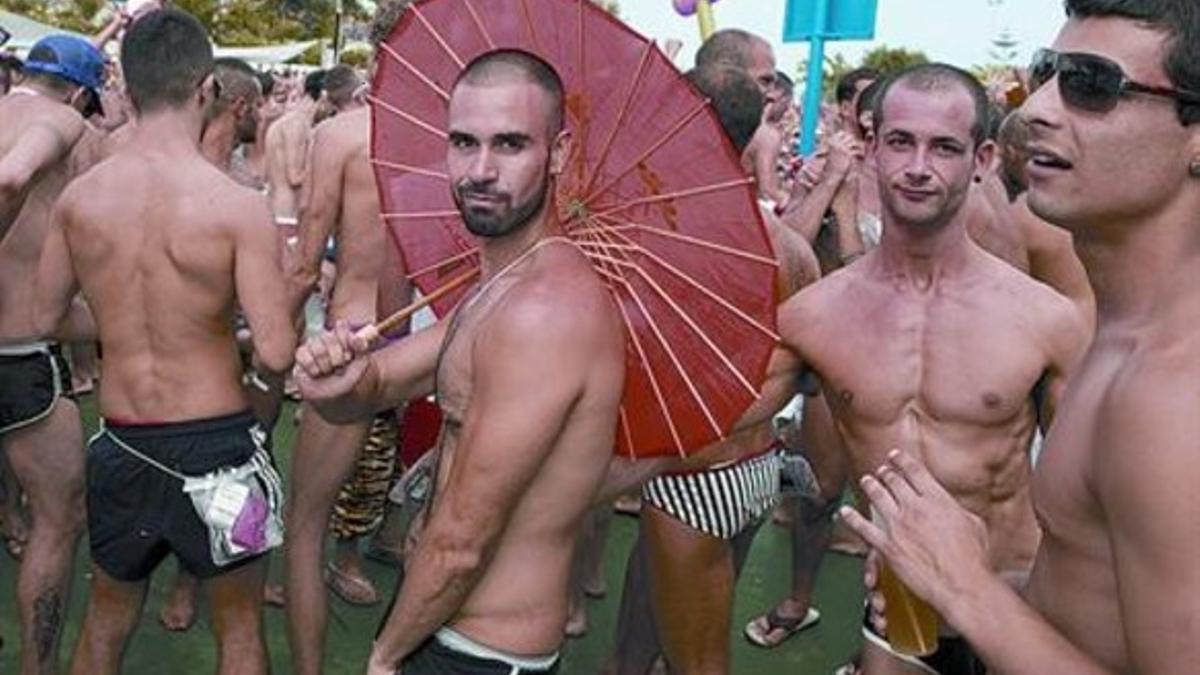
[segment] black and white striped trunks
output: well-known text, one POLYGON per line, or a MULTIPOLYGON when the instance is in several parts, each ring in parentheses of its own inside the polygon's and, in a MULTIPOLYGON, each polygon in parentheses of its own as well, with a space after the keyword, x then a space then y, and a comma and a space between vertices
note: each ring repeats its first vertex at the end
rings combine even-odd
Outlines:
POLYGON ((730 539, 766 514, 774 505, 779 494, 781 457, 780 452, 774 448, 766 453, 732 464, 693 473, 662 475, 650 481, 643 487, 642 496, 645 501, 669 515, 697 530, 721 539, 730 539))

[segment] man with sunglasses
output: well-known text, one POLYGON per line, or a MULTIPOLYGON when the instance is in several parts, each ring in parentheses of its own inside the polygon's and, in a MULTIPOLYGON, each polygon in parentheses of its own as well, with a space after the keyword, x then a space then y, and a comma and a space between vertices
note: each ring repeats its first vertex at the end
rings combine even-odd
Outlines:
POLYGON ((67 576, 82 526, 83 480, 82 431, 77 407, 70 397, 71 379, 56 340, 70 338, 69 326, 38 328, 32 310, 38 261, 47 238, 49 212, 56 196, 74 178, 90 166, 91 133, 82 115, 102 85, 104 57, 86 39, 54 34, 37 42, 28 54, 22 82, 0 100, 0 214, 0 445, 22 490, 28 496, 32 527, 18 575, 17 605, 21 629, 21 673, 42 672, 55 669, 63 615, 67 604, 67 576))
MULTIPOLYGON (((797 293, 779 309, 781 344, 770 364, 762 398, 742 420, 746 426, 776 410, 794 393, 799 374, 815 374, 843 441, 849 466, 856 478, 872 472, 892 447, 910 446, 932 465, 934 477, 961 504, 988 523, 984 537, 992 544, 984 568, 1011 579, 1022 579, 1032 564, 1039 536, 1029 493, 1029 449, 1036 427, 1047 428, 1060 393, 1086 342, 1086 326, 1071 302, 987 252, 968 236, 966 203, 975 178, 990 169, 995 146, 984 135, 989 113, 984 89, 971 74, 946 64, 924 64, 904 70, 886 80, 873 104, 876 130, 872 151, 877 167, 884 228, 880 244, 847 266, 797 293)), ((864 625, 863 667, 867 673, 931 673, 975 675, 978 665, 962 639, 943 634, 931 656, 913 657, 870 625, 864 625)))
POLYGON ((1200 19, 1194 0, 1066 0, 1067 20, 1051 51, 1039 53, 1031 70, 1033 93, 1021 111, 1030 126, 1029 204, 1038 215, 1071 231, 1096 293, 1098 314, 1094 340, 1061 403, 1058 417, 1033 480, 1034 499, 1044 537, 1022 599, 988 572, 980 523, 957 507, 907 452, 897 452, 863 484, 881 519, 875 524, 846 511, 846 520, 880 552, 903 579, 964 634, 995 673, 1188 673, 1200 663, 1200 505, 1194 493, 1200 476, 1200 266, 1200 19))
POLYGON ((284 300, 285 289, 266 197, 235 183, 200 153, 206 111, 217 96, 211 42, 197 19, 177 10, 154 10, 137 21, 124 36, 121 63, 138 122, 124 147, 64 189, 52 212, 47 242, 38 270, 38 325, 51 327, 79 289, 92 309, 104 355, 99 403, 104 429, 89 442, 86 471, 88 529, 93 566, 90 599, 71 669, 80 675, 119 673, 128 641, 138 624, 152 571, 172 553, 186 571, 201 579, 212 609, 221 673, 266 673, 267 663, 261 616, 269 524, 280 508, 278 484, 241 383, 242 369, 234 334, 233 310, 238 305, 247 317, 259 367, 278 378, 291 366, 296 337, 284 300), (201 476, 217 489, 199 511, 183 487, 201 476))

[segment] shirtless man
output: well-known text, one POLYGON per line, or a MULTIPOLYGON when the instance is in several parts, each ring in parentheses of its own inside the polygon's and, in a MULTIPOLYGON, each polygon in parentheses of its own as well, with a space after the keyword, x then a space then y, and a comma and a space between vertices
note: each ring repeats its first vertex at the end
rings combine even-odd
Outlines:
POLYGON ((212 47, 202 27, 190 14, 160 9, 138 20, 123 40, 122 65, 139 121, 127 146, 66 188, 52 211, 49 237, 38 270, 38 323, 43 329, 57 324, 75 292, 81 289, 94 313, 104 357, 99 404, 106 428, 91 441, 87 459, 88 527, 94 566, 90 602, 73 662, 74 674, 118 673, 127 642, 139 619, 149 576, 168 553, 175 553, 183 568, 203 580, 213 612, 221 673, 265 673, 268 665, 260 626, 266 542, 248 543, 234 529, 213 546, 209 531, 230 527, 254 494, 264 526, 273 531, 281 504, 278 481, 243 392, 232 318, 235 302, 244 310, 254 334, 256 356, 264 369, 278 373, 290 367, 295 336, 283 301, 284 287, 265 199, 235 184, 198 152, 205 112, 214 95, 212 47), (242 466, 244 479, 216 492, 207 525, 182 489, 184 478, 242 466), (216 549, 237 557, 230 561, 213 559, 216 549))
POLYGON ((1019 112, 1012 112, 1001 124, 997 140, 999 160, 995 170, 984 177, 978 191, 984 198, 980 201, 986 208, 978 208, 979 217, 968 224, 970 228, 978 223, 972 234, 980 244, 998 256, 1074 301, 1086 317, 1089 325, 1094 325, 1095 301, 1085 271, 1074 250, 1072 234, 1068 231, 1052 225, 1030 211, 1026 194, 1028 180, 1025 169, 1027 160, 1028 126, 1019 112), (989 244, 998 239, 1002 242, 994 246, 989 244))
POLYGON ((1200 336, 1200 229, 1200 72, 1193 54, 1200 41, 1200 21, 1192 1, 1136 2, 1066 0, 1068 19, 1050 51, 1035 58, 1030 79, 1034 92, 1021 111, 1030 126, 1029 203, 1035 214, 1070 230, 1096 293, 1098 314, 1096 335, 1064 398, 1033 480, 1033 498, 1044 536, 1022 598, 987 569, 988 546, 977 521, 950 501, 903 442, 894 444, 906 452, 888 460, 888 469, 862 483, 880 515, 879 527, 847 512, 847 520, 889 561, 900 577, 964 634, 992 671, 1013 674, 1189 673, 1200 663, 1200 531, 1200 502, 1194 497, 1200 469, 1196 440, 1200 435, 1200 336))
MULTIPOLYGON (((639 539, 628 563, 617 632, 608 672, 644 674, 661 652, 675 673, 727 673, 730 659, 729 633, 735 583, 759 525, 778 497, 780 461, 769 420, 731 437, 707 459, 650 481, 643 490, 639 539), (740 481, 761 486, 742 497, 729 496, 720 486, 740 481)), ((740 69, 720 65, 694 69, 688 79, 711 100, 725 131, 737 149, 745 153, 763 118, 766 98, 749 74, 740 69)), ((818 263, 801 235, 780 224, 769 211, 764 213, 775 253, 781 263, 776 284, 782 299, 819 277, 818 263)))
POLYGON ((569 153, 569 134, 562 128, 562 85, 549 65, 524 52, 500 51, 483 55, 467 66, 452 90, 449 106, 449 180, 461 214, 480 245, 483 283, 450 319, 364 358, 366 341, 352 336, 345 322, 297 351, 302 392, 332 419, 353 420, 435 390, 445 414, 436 483, 425 527, 411 556, 397 600, 373 648, 368 673, 392 675, 402 665, 407 675, 454 672, 499 673, 553 673, 567 615, 568 585, 576 535, 610 464, 623 381, 625 339, 616 306, 582 254, 561 237, 549 195, 569 153))
MULTIPOLYGON (((209 106, 200 143, 200 152, 207 160, 240 185, 257 190, 257 182, 234 152, 238 147, 254 141, 257 127, 259 106, 262 98, 259 80, 250 66, 241 60, 227 57, 215 59, 213 75, 220 88, 220 94, 209 106)), ((195 601, 199 581, 184 569, 180 569, 159 615, 159 622, 169 631, 185 631, 191 627, 195 618, 195 601)), ((246 390, 259 423, 268 431, 272 429, 282 400, 282 386, 268 387, 266 392, 252 385, 246 390)), ((124 134, 127 141, 133 138, 133 126, 124 134)), ((268 585, 267 600, 272 601, 271 589, 268 585)))
POLYGON ((242 60, 231 58, 219 58, 214 61, 214 75, 221 88, 220 94, 210 106, 206 114, 206 121, 201 141, 201 154, 218 168, 242 186, 257 190, 261 183, 243 160, 235 154, 238 148, 255 142, 261 122, 260 114, 263 97, 261 85, 252 68, 242 60))
MULTIPOLYGON (((70 391, 70 377, 53 338, 77 337, 48 326, 44 332, 37 327, 34 316, 35 272, 47 235, 48 214, 57 195, 71 179, 88 167, 84 146, 85 122, 80 113, 102 83, 103 57, 84 39, 54 35, 38 42, 30 52, 22 84, 0 100, 0 196, 0 447, 19 485, 10 487, 28 494, 32 528, 17 578, 17 605, 21 634, 21 674, 57 672, 59 634, 67 605, 67 579, 82 521, 84 491, 82 433, 78 409, 65 395, 70 391)), ((5 520, 18 519, 18 512, 9 512, 5 520)))
MULTIPOLYGON (((370 110, 352 96, 362 83, 351 68, 337 65, 325 77, 326 96, 340 113, 318 125, 313 133, 310 163, 300 215, 299 242, 285 250, 291 307, 297 310, 316 286, 327 241, 332 234, 337 242, 337 276, 327 309, 328 325, 343 321, 357 328, 376 321, 379 287, 387 247, 393 246, 381 221, 377 190, 369 158, 370 110)), ((351 475, 371 421, 370 417, 334 423, 322 417, 305 401, 293 457, 285 560, 288 627, 295 672, 299 675, 314 675, 322 669, 328 598, 322 576, 321 560, 330 514, 339 489, 351 475)))
MULTIPOLYGON (((973 177, 987 171, 995 145, 985 140, 986 92, 969 73, 941 64, 927 64, 904 71, 886 83, 876 102, 877 133, 874 151, 880 177, 884 224, 882 244, 857 261, 797 294, 781 308, 779 322, 784 344, 771 365, 767 393, 759 406, 769 409, 790 396, 797 373, 806 368, 818 375, 847 450, 853 477, 873 472, 891 447, 911 447, 931 465, 934 477, 965 507, 985 521, 991 549, 987 566, 998 573, 1020 579, 1031 566, 1039 535, 1029 496, 1030 445, 1036 426, 1047 427, 1066 378, 1087 341, 1086 326, 1071 302, 982 250, 967 236, 964 205, 973 177)), ((895 655, 885 639, 867 630, 863 664, 867 673, 973 673, 972 657, 950 636, 928 661, 895 655)))
POLYGON ((319 70, 307 75, 304 82, 304 96, 268 129, 265 139, 266 163, 266 177, 272 211, 285 239, 296 234, 298 204, 300 197, 300 190, 306 174, 306 161, 316 105, 322 94, 325 71, 319 70))

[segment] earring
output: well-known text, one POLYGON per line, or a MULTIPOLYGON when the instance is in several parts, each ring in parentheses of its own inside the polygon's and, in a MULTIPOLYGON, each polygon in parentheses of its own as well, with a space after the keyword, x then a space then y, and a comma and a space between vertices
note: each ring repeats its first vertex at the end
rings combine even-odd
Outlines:
POLYGON ((1191 161, 1189 167, 1189 175, 1196 178, 1200 178, 1200 158, 1196 158, 1191 161))

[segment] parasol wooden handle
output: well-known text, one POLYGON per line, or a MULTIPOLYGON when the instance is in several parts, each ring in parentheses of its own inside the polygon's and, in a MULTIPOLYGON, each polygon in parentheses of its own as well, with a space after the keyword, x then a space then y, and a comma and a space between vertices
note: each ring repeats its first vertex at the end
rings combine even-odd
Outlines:
POLYGON ((452 279, 431 293, 399 310, 376 324, 366 326, 356 331, 356 336, 365 340, 370 344, 375 342, 399 326, 422 308, 426 307, 478 276, 480 270, 476 268, 468 271, 452 279))

